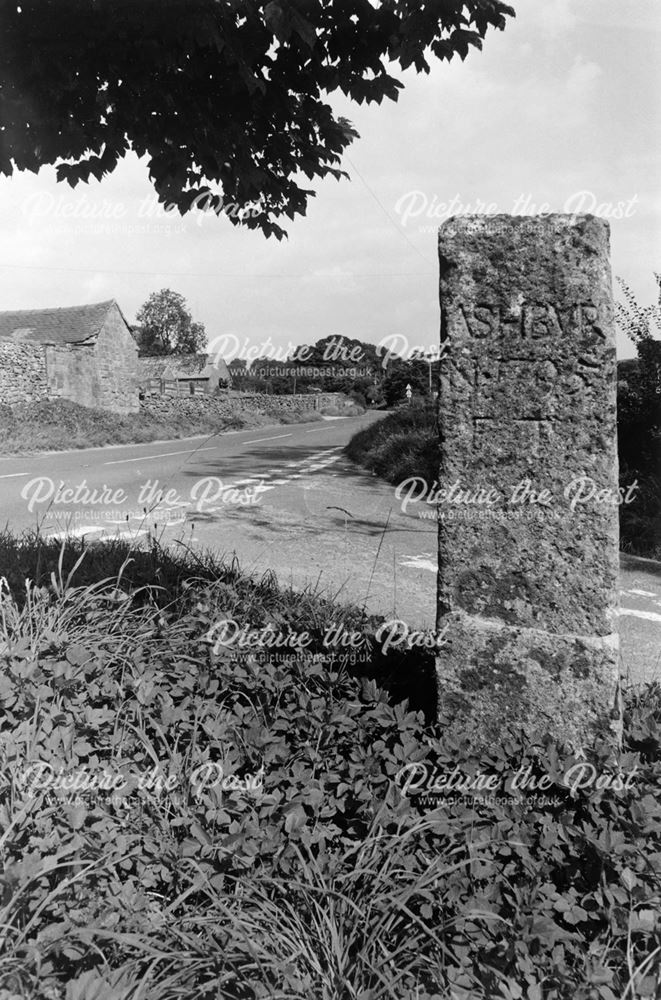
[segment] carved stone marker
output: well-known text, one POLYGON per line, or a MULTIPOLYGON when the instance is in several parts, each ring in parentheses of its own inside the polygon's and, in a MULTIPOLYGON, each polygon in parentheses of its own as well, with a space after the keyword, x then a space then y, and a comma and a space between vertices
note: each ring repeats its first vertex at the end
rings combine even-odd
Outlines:
POLYGON ((442 363, 439 402, 440 427, 438 628, 444 635, 437 662, 439 713, 478 747, 500 740, 508 729, 524 730, 532 741, 546 732, 578 746, 602 732, 611 737, 618 732, 619 706, 617 612, 618 538, 618 487, 616 433, 616 366, 608 222, 592 216, 507 217, 502 216, 450 218, 439 231, 442 363), (456 485, 451 500, 444 502, 441 490, 456 485))

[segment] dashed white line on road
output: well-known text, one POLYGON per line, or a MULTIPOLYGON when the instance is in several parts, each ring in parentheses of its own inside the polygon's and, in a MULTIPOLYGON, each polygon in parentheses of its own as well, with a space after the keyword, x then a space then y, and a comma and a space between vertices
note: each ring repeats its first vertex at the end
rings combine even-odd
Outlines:
MULTIPOLYGON (((224 495, 235 488, 261 482, 260 492, 264 492, 327 467, 342 458, 334 453, 341 450, 341 446, 326 448, 300 460, 286 463, 286 468, 274 469, 256 476, 225 484, 221 492, 224 495), (297 466, 301 471, 288 473, 285 469, 297 466), (271 478, 279 474, 279 478, 271 478)), ((128 527, 127 520, 144 521, 148 519, 169 518, 163 526, 185 523, 183 519, 169 520, 176 507, 191 507, 191 501, 181 501, 165 509, 156 508, 142 514, 129 514, 128 518, 106 520, 105 525, 84 525, 55 532, 47 536, 53 539, 59 539, 67 537, 81 537, 87 534, 103 532, 111 525, 124 525, 129 529, 123 532, 117 531, 103 535, 98 541, 107 541, 111 538, 119 537, 132 539, 148 533, 148 529, 140 529, 133 531, 128 527)), ((145 461, 180 454, 195 454, 187 450, 156 455, 109 461, 103 464, 109 465, 127 462, 145 461)), ((262 441, 274 440, 293 436, 289 433, 244 443, 258 443, 262 441)), ((212 513, 226 509, 226 505, 206 508, 202 513, 212 513)), ((13 473, 0 477, 7 478, 27 476, 31 473, 13 473)), ((202 451, 214 450, 213 446, 195 450, 202 451)), ((421 568, 430 568, 413 562, 421 568)))
POLYGON ((634 609, 620 608, 619 612, 620 616, 631 616, 654 622, 661 623, 661 614, 634 609))
POLYGON ((100 526, 83 526, 76 528, 71 528, 56 532, 49 533, 46 537, 49 540, 60 540, 83 537, 88 534, 103 532, 99 538, 94 541, 107 542, 113 540, 132 540, 149 533, 149 529, 129 529, 123 532, 118 530, 114 531, 106 532, 106 526, 98 525, 100 526))
POLYGON ((427 552, 419 555, 414 555, 406 559, 400 561, 400 565, 417 569, 424 569, 436 573, 438 568, 437 563, 432 558, 428 558, 427 552))
POLYGON ((199 452, 211 450, 216 450, 216 446, 193 449, 188 449, 166 453, 162 453, 149 456, 141 456, 134 458, 119 460, 114 460, 102 463, 106 465, 124 464, 133 462, 146 461, 183 454, 188 454, 192 456, 199 452))
POLYGON ((308 456, 306 458, 293 461, 287 462, 283 468, 284 469, 288 468, 301 467, 309 463, 313 463, 327 456, 338 449, 325 449, 324 451, 318 452, 308 456))
POLYGON ((101 525, 97 526, 83 526, 76 528, 71 528, 56 532, 51 533, 46 537, 50 540, 59 540, 74 537, 81 537, 89 533, 96 532, 101 532, 105 530, 104 526, 101 525))
POLYGON ((134 541, 139 537, 150 534, 148 529, 140 529, 133 532, 127 532, 101 536, 101 537, 96 540, 99 544, 104 544, 118 539, 121 541, 127 540, 134 541))
POLYGON ((275 440, 280 439, 287 437, 292 436, 293 432, 291 433, 258 439, 242 442, 245 444, 259 443, 267 441, 275 440))
POLYGON ((328 465, 332 464, 340 459, 340 456, 336 456, 327 459, 323 461, 312 465, 308 467, 307 471, 316 471, 320 469, 326 468, 328 465))

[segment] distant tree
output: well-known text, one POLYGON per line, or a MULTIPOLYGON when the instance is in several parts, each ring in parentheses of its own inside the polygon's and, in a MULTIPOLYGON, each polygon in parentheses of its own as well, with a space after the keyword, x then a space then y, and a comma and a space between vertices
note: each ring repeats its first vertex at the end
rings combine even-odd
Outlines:
POLYGON ((618 451, 621 488, 625 489, 634 482, 639 482, 633 503, 620 506, 620 529, 623 548, 654 558, 661 558, 661 340, 653 336, 653 328, 661 333, 661 275, 654 274, 660 291, 658 304, 641 307, 630 288, 622 279, 618 279, 625 301, 616 303, 617 326, 636 344, 637 358, 618 363, 618 451))
POLYGON ((198 353, 206 346, 206 337, 204 325, 194 321, 183 296, 169 289, 163 289, 158 292, 152 293, 137 313, 137 329, 134 333, 141 355, 164 355, 198 353))
POLYGON ((657 304, 641 307, 638 303, 632 290, 622 278, 616 278, 624 296, 624 302, 616 301, 615 306, 617 323, 620 328, 637 346, 641 343, 655 339, 653 335, 651 327, 655 326, 658 332, 661 333, 661 274, 655 272, 654 276, 659 288, 659 298, 657 304))
POLYGON ((630 288, 622 278, 617 279, 624 296, 624 302, 615 302, 617 326, 636 344, 639 366, 639 378, 640 388, 657 422, 659 423, 661 402, 661 331, 661 274, 655 272, 654 276, 660 292, 657 303, 647 306, 640 306, 630 288), (652 329, 656 327, 656 337, 652 329))
POLYGON ((410 383, 413 396, 427 396, 429 392, 429 376, 427 363, 421 360, 414 360, 408 361, 391 359, 386 377, 383 383, 383 390, 387 404, 391 406, 407 401, 406 388, 410 383))
POLYGON ((328 335, 316 341, 314 345, 302 345, 294 350, 290 356, 291 361, 299 359, 301 364, 306 365, 346 367, 370 366, 376 353, 375 345, 366 344, 354 338, 346 337, 342 335, 328 335))
POLYGON ((313 190, 300 181, 344 176, 340 158, 357 134, 348 120, 335 114, 327 98, 338 90, 358 104, 395 100, 403 84, 390 73, 392 66, 429 73, 431 59, 450 60, 480 46, 489 28, 503 29, 515 10, 500 0, 269 0, 5 0, 0 0, 0 173, 39 169, 46 164, 56 164, 58 179, 72 184, 106 176, 130 150, 145 158, 159 201, 184 213, 197 206, 225 215, 234 225, 244 225, 281 238, 286 233, 274 220, 304 214, 313 190))
POLYGON ((302 345, 296 348, 290 353, 288 364, 299 368, 300 372, 297 376, 297 390, 304 390, 313 387, 324 391, 350 393, 355 391, 361 398, 364 406, 366 401, 364 393, 367 387, 382 379, 384 373, 375 345, 341 335, 327 335, 312 345, 302 345), (306 375, 305 369, 316 366, 322 373, 333 369, 335 374, 323 374, 313 377, 306 375), (368 371, 369 375, 363 375, 362 370, 368 371))

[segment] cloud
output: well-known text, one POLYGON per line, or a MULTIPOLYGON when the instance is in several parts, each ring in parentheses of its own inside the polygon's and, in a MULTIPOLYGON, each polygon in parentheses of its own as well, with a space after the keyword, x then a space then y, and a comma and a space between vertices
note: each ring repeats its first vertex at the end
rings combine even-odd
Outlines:
POLYGON ((601 78, 603 71, 597 63, 590 61, 584 61, 579 54, 574 60, 565 84, 565 89, 568 97, 572 100, 583 102, 589 101, 596 89, 597 81, 601 78))
POLYGON ((543 3, 535 3, 535 17, 549 40, 555 40, 560 36, 573 30, 577 23, 576 4, 575 0, 543 0, 543 3))

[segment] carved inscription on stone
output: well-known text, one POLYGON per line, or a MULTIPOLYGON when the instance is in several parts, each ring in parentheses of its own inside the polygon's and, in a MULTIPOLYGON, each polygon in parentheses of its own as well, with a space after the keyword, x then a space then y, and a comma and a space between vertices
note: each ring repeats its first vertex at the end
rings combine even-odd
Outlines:
POLYGON ((467 303, 455 303, 449 308, 447 316, 449 337, 484 339, 519 339, 523 341, 543 340, 547 342, 567 336, 586 333, 605 338, 604 326, 605 317, 601 316, 598 308, 593 302, 585 301, 562 306, 557 304, 538 302, 525 302, 515 306, 481 302, 474 305, 467 303))
POLYGON ((439 517, 438 627, 449 636, 437 659, 439 709, 447 725, 477 741, 499 741, 503 726, 523 727, 533 739, 548 731, 561 740, 582 741, 608 724, 617 682, 617 635, 618 509, 593 503, 573 509, 566 498, 567 485, 585 476, 606 494, 617 495, 616 372, 612 287, 608 257, 608 226, 602 218, 554 216, 529 220, 503 216, 453 218, 439 232, 442 361, 440 368, 439 423, 441 430, 440 488, 459 482, 468 495, 493 486, 501 497, 486 510, 464 509, 461 517, 439 517))

